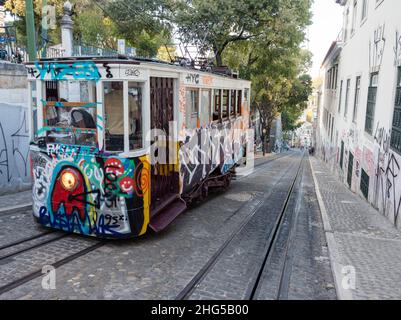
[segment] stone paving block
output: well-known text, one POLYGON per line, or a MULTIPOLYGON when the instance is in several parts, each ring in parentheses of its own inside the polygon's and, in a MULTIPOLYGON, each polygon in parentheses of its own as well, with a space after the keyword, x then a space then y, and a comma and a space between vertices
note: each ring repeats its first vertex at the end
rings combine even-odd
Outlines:
POLYGON ((372 207, 369 203, 349 190, 347 186, 336 179, 325 163, 315 158, 311 158, 312 163, 318 184, 332 229, 341 265, 354 267, 356 271, 356 284, 355 289, 350 289, 353 299, 401 299, 401 232, 394 227, 389 220, 372 207))

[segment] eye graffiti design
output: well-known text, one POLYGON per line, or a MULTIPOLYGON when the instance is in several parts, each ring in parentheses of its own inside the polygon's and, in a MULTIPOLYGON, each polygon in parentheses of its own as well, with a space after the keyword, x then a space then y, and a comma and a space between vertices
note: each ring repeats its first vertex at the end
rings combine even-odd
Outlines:
POLYGON ((75 211, 79 216, 82 221, 85 220, 86 214, 85 206, 86 200, 84 179, 81 173, 76 169, 71 167, 60 171, 55 181, 53 189, 51 195, 51 204, 52 212, 56 213, 59 211, 61 206, 64 206, 66 216, 72 216, 75 211), (66 172, 73 172, 77 180, 76 187, 72 190, 67 190, 63 184, 61 180, 62 176, 66 172), (78 197, 74 197, 74 195, 83 195, 78 197))

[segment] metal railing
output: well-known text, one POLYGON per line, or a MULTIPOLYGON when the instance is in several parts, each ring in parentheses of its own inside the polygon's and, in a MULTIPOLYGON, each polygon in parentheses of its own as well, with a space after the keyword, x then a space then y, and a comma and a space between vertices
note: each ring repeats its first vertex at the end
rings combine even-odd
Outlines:
MULTIPOLYGON (((92 46, 86 45, 74 44, 73 49, 72 56, 76 57, 85 56, 118 56, 118 51, 113 49, 107 48, 103 48, 92 46)), ((18 46, 18 50, 2 49, 0 46, 0 61, 7 61, 13 63, 22 63, 28 61, 28 56, 27 52, 26 47, 22 46, 18 46)), ((65 56, 65 49, 60 48, 48 47, 46 50, 46 58, 57 58, 65 56)), ((125 50, 125 54, 128 56, 135 56, 136 52, 135 48, 131 47, 127 47, 125 50)), ((42 57, 42 53, 40 50, 38 53, 38 57, 42 57)))

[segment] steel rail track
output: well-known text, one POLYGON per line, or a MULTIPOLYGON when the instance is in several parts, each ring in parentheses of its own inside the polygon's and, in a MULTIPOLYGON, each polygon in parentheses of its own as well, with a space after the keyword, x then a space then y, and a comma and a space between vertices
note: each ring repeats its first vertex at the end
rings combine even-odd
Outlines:
POLYGON ((40 238, 52 233, 56 232, 52 230, 50 230, 48 231, 34 235, 30 237, 20 239, 13 242, 8 243, 4 245, 0 246, 0 251, 26 242, 40 238))
MULTIPOLYGON (((18 287, 30 281, 43 275, 42 272, 42 268, 32 272, 18 279, 0 287, 0 295, 18 287)), ((108 242, 102 241, 75 253, 52 264, 53 268, 58 268, 70 262, 91 252, 103 246, 108 242)))
POLYGON ((7 215, 18 213, 22 214, 26 214, 28 213, 27 211, 31 209, 32 209, 32 203, 29 204, 21 205, 20 205, 9 207, 4 208, 0 208, 0 217, 5 216, 9 216, 7 215), (22 213, 19 211, 23 211, 22 213))
MULTIPOLYGON (((226 248, 231 244, 236 236, 248 225, 255 214, 262 205, 272 194, 272 190, 288 172, 296 166, 296 164, 288 167, 286 171, 281 175, 281 178, 276 181, 270 191, 255 207, 247 216, 242 222, 239 226, 219 248, 214 254, 206 263, 196 275, 191 279, 181 292, 176 296, 175 300, 184 300, 188 299, 201 282, 212 269, 215 264, 216 264, 226 248)), ((285 156, 284 156, 271 159, 263 163, 259 166, 265 165, 285 156)), ((296 176, 291 185, 290 191, 292 192, 292 188, 298 176, 299 170, 299 166, 297 171, 296 176)), ((238 209, 235 211, 237 212, 252 200, 246 202, 238 209)), ((288 156, 294 155, 296 153, 290 153, 288 156)), ((303 159, 302 157, 301 164, 302 164, 303 159)))
MULTIPOLYGON (((281 269, 281 274, 278 291, 277 290, 276 299, 283 300, 289 299, 288 298, 290 279, 290 275, 291 275, 294 256, 293 255, 293 250, 294 238, 296 233, 296 229, 299 213, 299 207, 297 207, 300 203, 297 198, 296 205, 294 215, 291 220, 289 233, 287 242, 286 243, 285 255, 285 259, 281 269)), ((300 180, 300 185, 302 182, 303 172, 302 172, 300 180)), ((304 167, 302 167, 302 171, 304 172, 304 167)))
MULTIPOLYGON (((271 255, 272 250, 277 241, 280 229, 284 220, 284 217, 286 213, 297 182, 300 177, 301 168, 303 168, 304 161, 305 157, 305 151, 301 160, 295 177, 289 189, 287 194, 281 211, 276 220, 275 224, 267 242, 267 247, 264 255, 263 261, 257 273, 253 278, 252 285, 250 285, 248 290, 245 296, 247 300, 252 300, 254 299, 259 288, 260 283, 262 278, 265 271, 266 264, 271 255)), ((281 275, 280 279, 279 288, 276 297, 278 299, 282 297, 281 293, 284 288, 289 288, 284 286, 289 282, 288 274, 283 274, 287 272, 286 265, 286 261, 281 269, 281 275)), ((285 261, 287 260, 288 248, 289 243, 291 236, 290 235, 286 243, 285 261)))
MULTIPOLYGON (((1 252, 0 255, 0 261, 14 256, 27 251, 40 247, 70 235, 72 235, 68 233, 64 233, 55 237, 38 243, 22 249, 9 253, 1 257, 1 252)), ((41 235, 44 236, 52 233, 54 232, 50 232, 41 235)), ((30 237, 35 239, 32 240, 34 240, 39 238, 41 237, 30 237)), ((26 239, 25 241, 18 243, 20 244, 28 241, 26 239)), ((7 246, 8 249, 14 247, 12 246, 7 246)), ((0 251, 6 249, 6 248, 1 248, 0 251)))
MULTIPOLYGON (((260 171, 264 168, 264 165, 266 165, 277 160, 281 159, 286 158, 296 153, 292 152, 286 152, 275 157, 254 165, 254 168, 258 168, 256 169, 255 169, 247 175, 241 176, 237 178, 236 176, 234 180, 235 182, 235 180, 239 181, 244 178, 250 176, 248 175, 253 174, 260 171)), ((257 159, 254 159, 254 163, 255 161, 257 159)))

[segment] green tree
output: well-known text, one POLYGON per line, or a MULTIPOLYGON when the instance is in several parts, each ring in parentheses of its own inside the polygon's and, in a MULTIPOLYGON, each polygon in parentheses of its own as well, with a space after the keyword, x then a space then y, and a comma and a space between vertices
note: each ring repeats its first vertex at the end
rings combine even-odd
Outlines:
MULTIPOLYGON (((105 5, 104 1, 82 0, 70 0, 74 6, 74 13, 72 17, 74 21, 74 28, 73 32, 75 41, 84 43, 90 45, 99 46, 109 48, 116 48, 116 39, 117 33, 115 24, 105 13, 102 9, 105 5)), ((26 43, 25 10, 25 0, 5 0, 5 9, 17 18, 15 24, 18 34, 18 38, 22 43, 26 43)), ((60 43, 61 39, 60 20, 63 14, 63 5, 66 0, 47 0, 47 5, 52 5, 56 7, 56 29, 52 29, 48 30, 48 40, 50 44, 55 44, 60 43)), ((34 7, 35 31, 37 35, 38 49, 43 45, 43 39, 39 36, 41 32, 42 12, 43 0, 34 0, 34 7)))
POLYGON ((115 23, 119 35, 127 40, 128 44, 136 47, 138 56, 151 57, 155 57, 160 47, 170 43, 172 26, 169 21, 171 21, 171 9, 170 2, 165 0, 151 0, 147 1, 139 0, 118 0, 110 2, 107 6, 107 12, 115 23))
MULTIPOLYGON (((17 32, 17 37, 20 43, 26 43, 26 35, 25 12, 25 0, 6 0, 4 4, 5 9, 12 15, 16 18, 15 25, 17 32)), ((33 0, 34 12, 35 30, 38 47, 41 47, 43 44, 43 39, 39 36, 41 31, 42 13, 42 0, 33 0)), ((64 0, 47 0, 47 4, 55 6, 56 10, 56 17, 58 21, 60 19, 63 11, 63 6, 64 0)), ((58 24, 55 29, 48 30, 48 40, 53 43, 59 42, 60 38, 60 29, 58 24)))
POLYGON ((263 152, 267 151, 272 121, 277 117, 279 113, 285 112, 284 117, 286 121, 298 116, 303 109, 308 98, 304 91, 308 91, 308 82, 304 82, 304 77, 298 77, 310 67, 310 53, 300 48, 301 44, 305 39, 305 29, 310 23, 310 4, 308 0, 281 0, 278 10, 271 23, 271 27, 255 37, 239 43, 232 43, 224 52, 223 59, 229 66, 238 69, 241 76, 252 81, 252 97, 251 110, 259 113, 261 128, 261 136, 263 143, 263 152))
POLYGON ((217 66, 223 65, 223 54, 226 48, 231 44, 256 38, 263 33, 268 32, 272 25, 279 10, 279 0, 216 0, 212 1, 196 0, 191 1, 176 1, 174 8, 174 20, 177 25, 180 36, 183 42, 195 45, 203 52, 205 53, 211 49, 214 54, 217 66))
POLYGON ((74 39, 79 43, 106 48, 117 49, 117 41, 118 31, 115 23, 103 10, 105 5, 98 2, 95 3, 93 0, 82 0, 76 3, 74 19, 74 39))
POLYGON ((282 125, 283 131, 292 131, 299 127, 301 124, 297 121, 307 107, 307 102, 309 97, 312 92, 312 83, 311 78, 308 74, 304 74, 294 80, 288 99, 287 103, 281 113, 282 117, 282 125))

